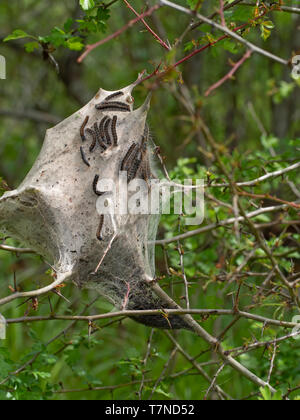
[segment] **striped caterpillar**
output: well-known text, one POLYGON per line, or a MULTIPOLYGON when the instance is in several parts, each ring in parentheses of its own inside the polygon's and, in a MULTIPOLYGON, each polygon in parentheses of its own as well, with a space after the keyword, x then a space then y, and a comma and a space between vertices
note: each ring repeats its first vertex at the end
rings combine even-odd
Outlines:
POLYGON ((104 126, 108 118, 110 117, 106 116, 101 120, 101 121, 99 125, 100 135, 102 141, 105 142, 105 135, 104 126))
POLYGON ((130 111, 130 106, 122 102, 114 101, 110 102, 103 102, 99 104, 95 105, 95 108, 99 110, 108 111, 131 112, 130 111))
POLYGON ((118 92, 114 93, 105 98, 104 102, 105 101, 110 101, 110 100, 123 95, 125 94, 121 91, 118 92))
POLYGON ((151 172, 149 160, 147 150, 147 146, 149 131, 148 126, 145 126, 145 130, 140 145, 133 143, 128 150, 121 164, 121 171, 127 171, 127 180, 129 184, 134 178, 139 177, 147 181, 151 176, 151 172))
POLYGON ((133 155, 131 164, 127 172, 127 182, 130 183, 136 176, 142 162, 142 157, 140 148, 137 148, 137 149, 133 155))
POLYGON ((94 149, 96 145, 97 139, 96 134, 93 130, 89 129, 85 130, 93 137, 93 140, 91 145, 89 149, 89 150, 91 153, 94 149))
POLYGON ((111 136, 110 138, 109 128, 111 124, 111 120, 112 121, 109 117, 105 122, 104 127, 105 141, 108 146, 110 146, 112 145, 111 136))
POLYGON ((100 215, 100 220, 96 235, 97 239, 100 241, 104 240, 103 239, 102 234, 102 232, 104 221, 104 215, 100 215))
POLYGON ((80 133, 80 135, 81 137, 83 143, 86 139, 84 131, 87 124, 89 120, 89 116, 87 116, 83 122, 82 126, 81 124, 80 133))
POLYGON ((147 151, 147 145, 148 137, 145 137, 145 134, 142 139, 141 148, 141 164, 139 168, 138 169, 136 176, 141 178, 148 182, 149 178, 151 178, 151 173, 150 164, 147 151))
POLYGON ((97 140, 101 148, 105 150, 104 151, 108 148, 107 147, 104 141, 103 140, 101 133, 101 130, 99 128, 97 123, 95 123, 94 126, 94 128, 96 135, 97 140))
POLYGON ((82 146, 81 145, 80 150, 81 156, 84 163, 89 167, 90 167, 90 164, 87 159, 84 153, 82 146))
POLYGON ((112 120, 112 124, 111 127, 113 139, 113 143, 115 147, 118 146, 118 137, 116 129, 117 121, 117 116, 114 116, 112 120))
POLYGON ((95 175, 95 177, 93 183, 93 189, 94 193, 98 196, 101 196, 105 194, 105 192, 101 192, 97 190, 97 186, 99 179, 99 175, 95 175))
POLYGON ((135 143, 133 143, 128 150, 124 158, 121 163, 121 171, 128 171, 129 166, 132 159, 133 153, 137 147, 137 144, 135 143))
POLYGON ((125 156, 121 164, 121 171, 126 171, 127 173, 127 181, 128 183, 134 179, 142 161, 141 154, 140 146, 135 143, 133 143, 130 147, 125 156))

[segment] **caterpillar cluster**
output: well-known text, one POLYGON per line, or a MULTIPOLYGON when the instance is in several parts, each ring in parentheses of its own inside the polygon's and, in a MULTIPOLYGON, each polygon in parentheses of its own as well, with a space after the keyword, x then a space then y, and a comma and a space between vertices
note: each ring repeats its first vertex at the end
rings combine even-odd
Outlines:
MULTIPOLYGON (((86 133, 90 135, 92 140, 89 148, 89 152, 92 153, 96 148, 99 144, 101 154, 105 151, 110 147, 114 147, 118 146, 117 123, 117 116, 113 116, 113 118, 106 116, 101 119, 100 123, 96 122, 94 123, 93 128, 86 128, 87 124, 89 120, 89 115, 84 120, 80 128, 80 134, 82 142, 84 142, 87 140, 86 133)), ((104 221, 104 215, 101 214, 99 224, 97 229, 96 236, 99 241, 103 241, 102 232, 104 221)), ((100 196, 106 193, 98 191, 97 186, 99 179, 99 175, 95 175, 92 185, 93 190, 96 196, 100 196)), ((80 152, 83 163, 90 168, 90 164, 85 154, 84 150, 82 146, 80 146, 80 152)), ((118 96, 123 93, 119 91, 118 96)))
POLYGON ((138 178, 143 179, 148 182, 152 175, 151 172, 149 159, 147 146, 148 142, 149 134, 149 129, 146 123, 144 134, 142 137, 140 144, 132 143, 127 152, 121 163, 120 169, 127 172, 127 182, 130 183, 133 179, 138 178))
MULTIPOLYGON (((86 117, 82 124, 80 128, 80 135, 83 143, 87 140, 86 133, 90 135, 92 141, 89 148, 89 152, 92 153, 95 149, 97 145, 99 145, 101 154, 102 153, 112 146, 117 148, 118 144, 117 123, 118 118, 115 114, 112 118, 105 116, 101 119, 100 123, 95 122, 92 128, 85 128, 89 120, 89 116, 86 117)), ((84 163, 88 166, 90 166, 87 158, 85 154, 82 145, 80 148, 81 157, 84 163)))
MULTIPOLYGON (((89 147, 89 152, 93 153, 98 145, 100 149, 101 154, 110 148, 118 146, 118 141, 117 126, 118 118, 115 114, 112 118, 106 115, 99 122, 95 122, 92 127, 87 128, 89 116, 85 118, 80 128, 80 136, 83 143, 87 141, 86 132, 91 138, 91 143, 89 147)), ((121 163, 121 170, 127 172, 127 179, 128 183, 138 176, 147 181, 151 176, 151 172, 147 148, 149 133, 147 124, 140 143, 133 143, 130 147, 121 163)), ((130 106, 122 102, 113 100, 125 94, 121 90, 106 97, 103 102, 95 105, 96 109, 103 111, 130 112, 130 106)), ((102 233, 104 222, 104 215, 100 215, 100 219, 96 235, 98 240, 103 240, 102 233)), ((99 175, 95 175, 92 185, 95 195, 100 196, 105 193, 97 190, 97 186, 99 179, 99 175)), ((81 157, 83 162, 86 166, 90 167, 90 163, 85 154, 83 147, 81 145, 80 150, 81 157)))

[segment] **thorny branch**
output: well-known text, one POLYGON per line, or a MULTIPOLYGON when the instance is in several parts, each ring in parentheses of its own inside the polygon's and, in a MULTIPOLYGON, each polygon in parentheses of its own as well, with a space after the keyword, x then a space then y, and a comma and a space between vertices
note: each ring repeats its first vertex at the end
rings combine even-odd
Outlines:
MULTIPOLYGON (((247 47, 250 51, 258 53, 283 65, 288 65, 289 61, 275 55, 253 44, 242 37, 235 32, 229 29, 225 26, 223 26, 204 16, 199 13, 196 13, 196 17, 201 21, 206 23, 226 34, 229 37, 234 39, 247 47)), ((159 0, 162 5, 168 6, 189 15, 194 15, 194 12, 177 4, 171 2, 167 0, 159 0)))
MULTIPOLYGON (((160 38, 151 28, 146 22, 143 18, 141 18, 141 22, 145 25, 146 28, 163 47, 164 48, 168 51, 170 50, 170 47, 162 40, 160 38)), ((140 18, 140 16, 134 9, 127 0, 123 0, 124 2, 131 11, 139 18, 140 18)))
MULTIPOLYGON (((47 316, 29 316, 11 319, 6 320, 7 324, 30 323, 34 322, 55 321, 71 320, 80 322, 96 321, 113 318, 138 316, 139 315, 162 315, 162 310, 152 309, 154 310, 131 310, 111 312, 102 314, 85 316, 79 315, 55 315, 55 314, 47 316)), ((234 316, 238 315, 243 318, 253 320, 268 325, 272 325, 284 328, 294 328, 298 326, 298 323, 276 320, 247 312, 238 310, 214 309, 186 309, 180 308, 178 309, 163 309, 163 314, 167 315, 181 315, 186 314, 197 315, 201 315, 205 317, 214 316, 234 316)))

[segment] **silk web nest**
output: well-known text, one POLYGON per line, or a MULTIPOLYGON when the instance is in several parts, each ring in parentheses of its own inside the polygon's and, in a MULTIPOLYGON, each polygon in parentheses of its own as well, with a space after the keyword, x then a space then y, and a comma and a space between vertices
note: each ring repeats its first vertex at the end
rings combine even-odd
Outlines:
MULTIPOLYGON (((42 149, 31 170, 18 188, 5 194, 0 200, 0 227, 3 232, 17 239, 23 244, 30 247, 52 265, 59 279, 72 280, 78 287, 96 290, 119 309, 135 310, 169 308, 168 304, 162 301, 153 293, 149 284, 149 278, 155 278, 155 268, 154 241, 156 237, 159 220, 158 215, 122 215, 114 218, 107 215, 99 215, 96 206, 97 199, 104 193, 97 188, 100 178, 113 179, 117 185, 120 169, 128 171, 128 181, 135 178, 151 179, 155 173, 153 162, 154 148, 149 138, 146 120, 150 102, 149 97, 141 108, 133 110, 134 98, 130 95, 137 82, 121 90, 112 92, 101 89, 88 104, 71 116, 47 131, 42 149)), ((187 328, 180 316, 147 315, 132 318, 146 325, 162 328, 187 328)))

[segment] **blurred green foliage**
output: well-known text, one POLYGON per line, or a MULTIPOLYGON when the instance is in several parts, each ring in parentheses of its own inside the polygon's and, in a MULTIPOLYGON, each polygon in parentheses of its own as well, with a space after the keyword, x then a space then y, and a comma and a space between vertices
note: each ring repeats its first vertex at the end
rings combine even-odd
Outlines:
MULTIPOLYGON (((218 38, 219 34, 205 24, 188 33, 182 44, 167 54, 140 23, 95 50, 79 65, 76 61, 85 45, 93 43, 116 31, 135 16, 120 0, 108 7, 96 0, 79 0, 54 1, 22 0, 0 2, 0 40, 0 52, 7 61, 7 81, 0 80, 1 109, 0 146, 0 193, 17 186, 27 173, 39 152, 46 129, 74 112, 95 94, 99 87, 114 90, 129 84, 144 69, 151 73, 160 61, 165 65, 172 63, 199 47, 218 38)), ((246 48, 228 38, 186 62, 154 91, 149 120, 153 138, 161 148, 172 179, 203 178, 207 181, 224 182, 224 178, 199 129, 197 114, 205 121, 222 150, 222 161, 237 181, 250 180, 300 161, 299 120, 299 82, 291 77, 291 69, 255 54, 238 71, 233 80, 228 81, 209 97, 204 96, 205 90, 231 70, 230 63, 238 61, 246 48), (192 105, 194 112, 189 112, 182 98, 192 105)), ((0 382, 8 378, 0 387, 0 400, 93 399, 138 399, 139 383, 123 387, 119 385, 142 380, 149 329, 130 320, 98 322, 94 334, 89 337, 87 324, 58 321, 8 325, 8 339, 0 343, 0 382), (10 375, 28 362, 32 361, 20 373, 10 375)), ((256 240, 246 224, 242 226, 239 241, 231 225, 191 238, 183 242, 186 274, 190 283, 191 307, 232 309, 232 298, 238 289, 238 282, 227 283, 226 276, 235 271, 253 248, 256 240)), ((227 366, 220 375, 217 382, 236 399, 250 395, 254 399, 281 399, 286 392, 300 383, 300 342, 290 338, 281 345, 277 355, 271 383, 279 392, 273 397, 266 388, 261 390, 227 366)), ((253 273, 242 280, 240 306, 265 316, 289 321, 300 312, 281 294, 282 288, 275 283, 276 292, 261 296, 258 287, 262 284, 261 273, 273 270, 262 248, 257 247, 254 255, 243 270, 253 273)), ((288 60, 299 47, 299 15, 272 11, 245 35, 250 41, 288 60)), ((0 295, 8 295, 15 272, 18 286, 28 291, 50 281, 48 268, 38 256, 13 254, 0 251, 0 295)), ((200 399, 204 397, 208 384, 182 356, 178 353, 169 367, 169 374, 157 387, 154 398, 200 399)), ((53 294, 40 299, 37 309, 30 301, 20 305, 13 304, 2 309, 6 318, 49 313, 79 314, 94 297, 92 292, 79 291, 69 284, 63 290, 64 295, 72 301, 70 305, 53 294)), ((276 228, 266 227, 264 233, 267 243, 278 257, 278 265, 290 277, 300 269, 299 228, 284 228, 279 223, 276 228)), ((243 318, 230 329, 223 342, 226 350, 259 340, 268 341, 287 333, 284 329, 270 326, 262 330, 262 325, 243 318)), ((146 368, 143 398, 147 398, 170 355, 172 344, 161 331, 155 331, 149 359, 146 368)), ((169 276, 162 249, 157 247, 157 269, 162 282, 179 302, 183 292, 178 251, 175 243, 167 246, 169 276)), ((189 24, 189 17, 167 8, 162 8, 147 21, 172 46, 189 24)), ((252 194, 271 194, 289 202, 297 199, 289 186, 300 184, 299 170, 251 188, 252 194)), ((273 346, 242 354, 238 360, 264 380, 268 375, 273 346)), ((202 363, 214 361, 215 356, 199 338, 184 330, 176 335, 192 357, 204 352, 198 360, 202 363)), ((163 216, 158 236, 167 238, 196 227, 187 227, 175 216, 163 216)), ((231 209, 207 199, 205 224, 232 217, 231 209)), ((254 17, 255 7, 239 6, 225 12, 226 21, 241 25, 254 17)), ((202 320, 202 325, 212 334, 219 334, 232 320, 225 317, 210 317, 202 320)), ((232 205, 231 190, 214 188, 210 193, 218 200, 232 205)), ((113 309, 107 302, 99 300, 85 313, 101 313, 113 309)), ((202 13, 208 16, 218 8, 219 1, 204 1, 200 2, 202 13)), ((137 105, 142 101, 152 83, 151 79, 135 91, 137 105)), ((272 212, 255 217, 255 223, 269 224, 277 218, 272 212)), ((292 221, 297 219, 300 212, 290 206, 280 217, 292 221)), ((260 200, 241 199, 245 210, 253 211, 260 200)), ((194 9, 198 0, 176 1, 194 9)), ((213 377, 216 366, 208 365, 207 372, 213 377)), ((141 2, 132 0, 131 4, 140 12, 141 2)), ((6 244, 21 246, 10 238, 6 244)), ((300 398, 298 391, 291 394, 290 398, 300 398)), ((264 205, 270 205, 269 200, 262 200, 264 205)))

